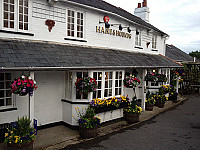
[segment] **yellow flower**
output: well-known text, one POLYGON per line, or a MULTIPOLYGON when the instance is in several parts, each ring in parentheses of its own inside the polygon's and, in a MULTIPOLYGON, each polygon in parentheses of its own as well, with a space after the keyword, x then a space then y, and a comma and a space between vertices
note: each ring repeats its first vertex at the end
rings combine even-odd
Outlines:
POLYGON ((13 132, 14 131, 9 132, 12 134, 13 132))
POLYGON ((8 135, 8 133, 5 133, 5 137, 9 136, 8 135))
POLYGON ((83 108, 84 110, 84 107, 83 108))

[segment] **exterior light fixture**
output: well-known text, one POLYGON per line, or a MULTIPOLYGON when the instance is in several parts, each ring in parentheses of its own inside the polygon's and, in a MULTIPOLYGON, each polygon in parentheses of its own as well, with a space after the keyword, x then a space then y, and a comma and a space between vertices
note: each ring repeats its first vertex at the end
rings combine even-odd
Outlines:
POLYGON ((50 5, 54 5, 60 0, 47 0, 47 4, 48 2, 50 5))
POLYGON ((138 30, 136 30, 136 35, 139 35, 140 34, 138 30))

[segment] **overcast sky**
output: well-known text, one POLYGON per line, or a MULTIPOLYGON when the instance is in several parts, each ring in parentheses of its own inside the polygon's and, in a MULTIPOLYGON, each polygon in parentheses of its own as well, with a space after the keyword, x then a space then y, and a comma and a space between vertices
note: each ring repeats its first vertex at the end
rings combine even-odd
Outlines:
MULTIPOLYGON (((167 41, 167 44, 172 44, 184 51, 188 53, 192 51, 200 50, 200 0, 147 0, 147 4, 150 9, 150 23, 156 27, 171 36, 169 38, 167 41)), ((118 7, 120 7, 124 9, 133 14, 134 14, 134 9, 138 6, 136 5, 144 0, 104 0, 118 7)))

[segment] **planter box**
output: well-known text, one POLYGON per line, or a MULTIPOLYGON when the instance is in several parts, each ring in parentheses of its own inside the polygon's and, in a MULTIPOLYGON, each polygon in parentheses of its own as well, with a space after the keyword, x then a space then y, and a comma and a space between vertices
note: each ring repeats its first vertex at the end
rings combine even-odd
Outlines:
POLYGON ((101 119, 101 123, 113 120, 118 119, 123 117, 123 108, 119 108, 119 109, 112 110, 110 111, 102 112, 97 114, 96 116, 97 118, 99 114, 101 116, 99 116, 101 119))
POLYGON ((7 146, 7 149, 10 150, 33 150, 33 141, 30 141, 32 142, 21 144, 9 144, 8 142, 7 146))
POLYGON ((125 120, 129 123, 134 123, 139 122, 139 114, 135 114, 125 113, 125 120))
POLYGON ((96 128, 88 129, 83 127, 79 127, 79 131, 80 137, 85 139, 90 138, 96 137, 97 135, 97 126, 96 128))
POLYGON ((145 110, 147 110, 152 111, 154 106, 154 104, 146 104, 145 106, 145 110))

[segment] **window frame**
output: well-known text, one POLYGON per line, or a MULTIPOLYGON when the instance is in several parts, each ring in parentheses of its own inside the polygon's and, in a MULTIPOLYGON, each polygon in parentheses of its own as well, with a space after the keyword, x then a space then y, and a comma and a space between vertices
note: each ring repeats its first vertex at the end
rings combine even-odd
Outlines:
POLYGON ((30 33, 31 31, 31 23, 32 25, 31 20, 32 4, 33 3, 29 0, 28 1, 28 30, 25 30, 19 29, 19 2, 18 0, 14 0, 14 28, 8 28, 4 27, 4 0, 3 0, 1 1, 0 2, 1 7, 0 16, 0 21, 1 19, 0 28, 1 30, 10 31, 19 32, 26 33, 30 33))
MULTIPOLYGON (((0 110, 11 108, 14 108, 15 106, 15 102, 14 95, 11 91, 11 88, 2 88, 4 89, 0 89, 0 91, 3 91, 4 93, 4 97, 3 98, 1 97, 0 99, 4 99, 4 105, 2 106, 0 106, 0 110), (6 100, 7 98, 11 98, 11 105, 7 105, 6 102, 7 104, 6 100), (6 96, 6 91, 10 91, 11 92, 11 96, 9 97, 6 96)), ((3 82, 4 83, 4 87, 6 87, 6 82, 12 82, 13 73, 11 72, 0 72, 1 73, 3 73, 4 75, 4 80, 0 80, 0 82, 3 82), (10 74, 11 78, 10 76, 10 80, 6 80, 5 74, 6 75, 6 74, 10 74)))
MULTIPOLYGON (((94 78, 93 73, 95 72, 99 73, 97 72, 102 72, 101 88, 101 95, 100 99, 105 99, 103 98, 107 99, 111 97, 121 97, 119 96, 124 94, 124 87, 123 85, 124 73, 126 71, 122 70, 106 70, 108 71, 102 70, 95 70, 97 71, 93 71, 91 72, 92 78, 94 78), (105 88, 105 73, 107 72, 109 73, 112 72, 112 88, 111 86, 112 90, 112 95, 107 97, 104 96, 105 91, 104 90, 108 88, 105 88), (116 77, 116 72, 121 72, 122 75, 121 82, 121 94, 117 95, 115 93, 115 89, 117 88, 119 89, 120 87, 116 87, 115 85, 116 77)), ((94 99, 99 97, 96 96, 95 98, 93 94, 94 94, 92 91, 92 98, 94 99)))
POLYGON ((136 30, 139 32, 138 36, 135 32, 135 46, 137 46, 141 47, 142 45, 142 34, 141 30, 137 30, 139 29, 136 30))
POLYGON ((80 12, 78 9, 78 11, 72 8, 67 8, 66 11, 66 34, 67 38, 74 39, 85 39, 85 12, 84 12, 80 10, 80 12), (74 11, 74 36, 68 35, 68 13, 69 9, 70 11, 74 11), (83 15, 83 19, 81 19, 83 22, 82 29, 83 29, 82 31, 83 37, 78 37, 78 33, 80 33, 80 31, 78 31, 78 14, 79 12, 81 16, 81 14, 83 15))
POLYGON ((157 34, 152 34, 152 49, 157 49, 157 34))

